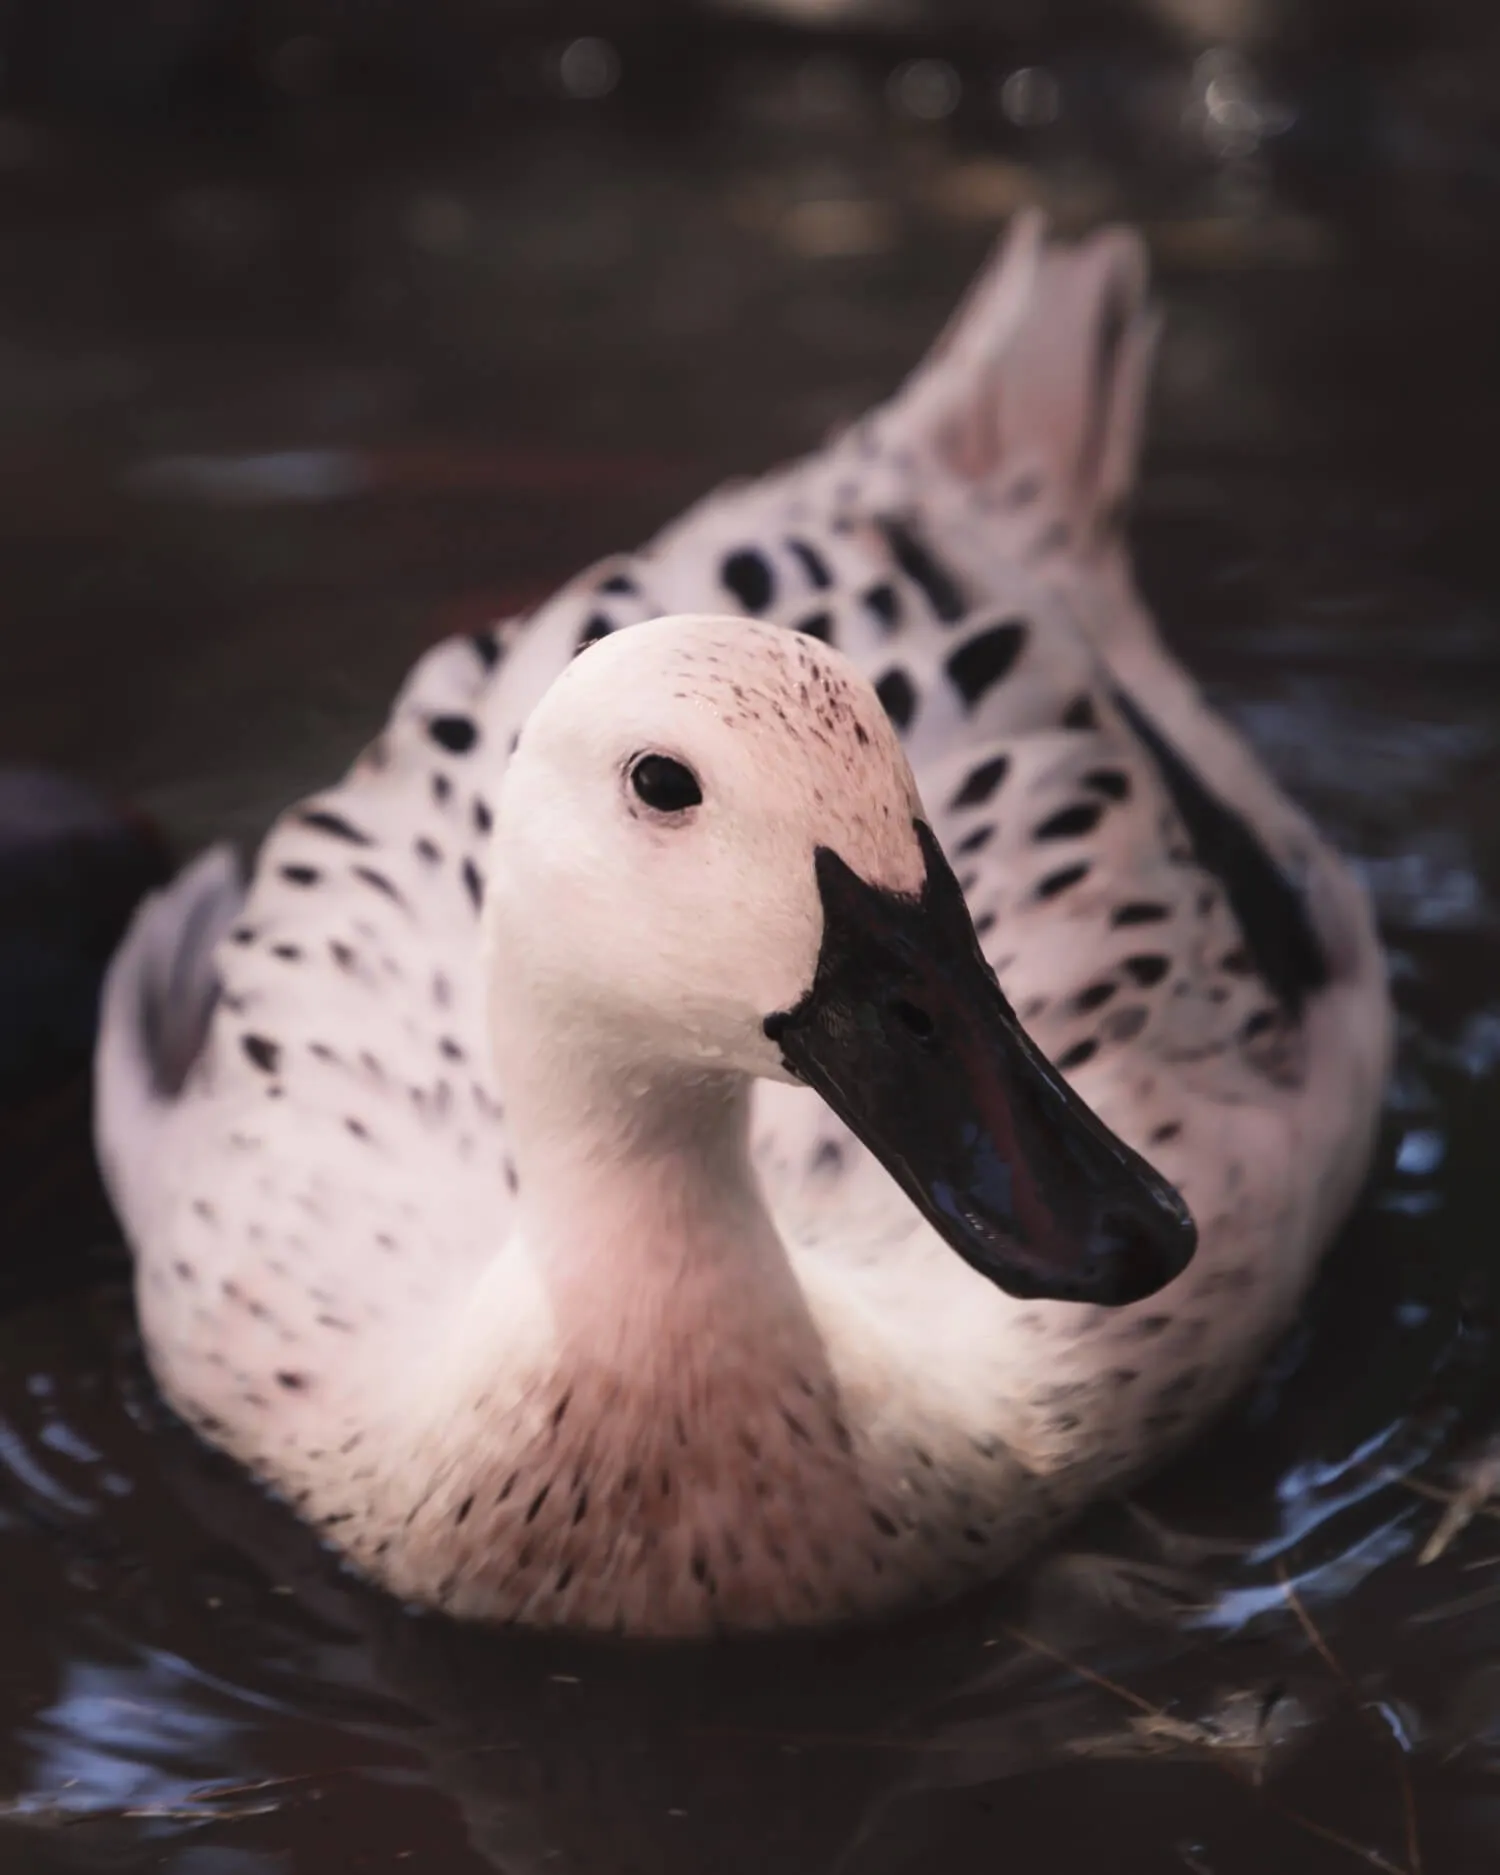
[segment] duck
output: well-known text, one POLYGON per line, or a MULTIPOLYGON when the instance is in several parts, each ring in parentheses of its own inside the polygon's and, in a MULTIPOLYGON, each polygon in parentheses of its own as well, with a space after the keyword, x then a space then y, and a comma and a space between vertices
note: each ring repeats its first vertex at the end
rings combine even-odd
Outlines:
POLYGON ((928 357, 891 399, 791 466, 714 492, 640 550, 597 563, 525 617, 440 643, 419 659, 383 727, 340 780, 289 808, 266 835, 247 884, 232 850, 215 846, 142 903, 107 973, 95 1065, 97 1153, 132 1255, 146 1357, 168 1405, 300 1516, 353 1572, 406 1602, 463 1620, 668 1638, 877 1620, 993 1581, 1098 1497, 1124 1489, 1223 1410, 1288 1325, 1368 1168, 1392 1040, 1387 974, 1365 890, 1168 650, 1134 584, 1125 530, 1158 322, 1141 238, 1121 227, 1065 243, 1031 212, 1017 218, 928 357))

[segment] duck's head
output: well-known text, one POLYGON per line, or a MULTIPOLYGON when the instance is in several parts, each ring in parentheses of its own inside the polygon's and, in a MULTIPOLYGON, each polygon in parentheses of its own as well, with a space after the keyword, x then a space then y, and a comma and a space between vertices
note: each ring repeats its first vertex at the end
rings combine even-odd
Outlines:
POLYGON ((1013 1295, 1122 1305, 1154 1293, 1181 1272, 1194 1252, 1195 1226, 1176 1192, 1102 1124, 1027 1038, 983 958, 960 889, 929 828, 905 754, 871 687, 840 653, 786 630, 737 619, 662 618, 612 635, 577 658, 535 707, 513 756, 497 805, 487 920, 498 994, 542 999, 548 1030, 642 1070, 723 1071, 801 1082, 816 1090, 883 1164, 954 1250, 1013 1295))

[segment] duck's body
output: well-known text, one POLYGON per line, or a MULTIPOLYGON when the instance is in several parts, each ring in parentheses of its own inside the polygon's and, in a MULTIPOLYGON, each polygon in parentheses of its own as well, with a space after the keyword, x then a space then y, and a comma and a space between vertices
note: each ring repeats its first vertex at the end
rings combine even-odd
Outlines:
MULTIPOLYGON (((894 403, 805 464, 707 501, 640 555, 592 570, 519 628, 439 647, 416 668, 382 737, 344 780, 277 823, 243 902, 228 860, 213 855, 145 910, 111 977, 99 1065, 101 1155, 137 1253, 140 1311, 152 1366, 173 1403, 388 1587, 465 1615, 676 1633, 866 1614, 991 1575, 1093 1495, 1141 1470, 1227 1400, 1294 1308, 1366 1165, 1389 1042, 1383 966, 1363 895, 1168 657, 1133 594, 1114 518, 1129 481, 1151 332, 1137 244, 1117 234, 1059 255, 1027 224, 928 367, 894 403), (743 611, 832 643, 877 686, 1004 991, 1034 1038, 1107 1125, 1180 1189, 1199 1227, 1197 1258, 1163 1293, 1122 1309, 1013 1298, 962 1261, 816 1092, 717 1069, 709 1045, 665 1081, 616 1034, 528 989, 608 906, 586 853, 574 899, 552 901, 507 859, 519 827, 491 828, 516 736, 582 645, 663 614, 743 611), (575 911, 530 931, 523 906, 567 902, 575 911)), ((771 793, 815 739, 864 804, 879 796, 882 723, 809 640, 705 624, 701 673, 660 656, 678 701, 744 741, 771 793)), ((854 853, 850 866, 897 896, 922 888, 915 847, 854 853)), ((751 900, 702 946, 720 954, 761 915, 751 900)), ((569 672, 605 697, 614 642, 569 672)), ((662 939, 691 974, 694 934, 662 939)))

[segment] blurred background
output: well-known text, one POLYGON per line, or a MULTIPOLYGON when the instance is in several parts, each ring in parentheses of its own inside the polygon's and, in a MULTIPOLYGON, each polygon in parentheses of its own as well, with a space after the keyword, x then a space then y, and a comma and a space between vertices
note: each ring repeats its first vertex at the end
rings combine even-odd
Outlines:
POLYGON ((1500 16, 1487 0, 0 0, 0 1868, 251 1875, 416 1869, 442 1875, 892 1875, 908 1872, 1491 1875, 1500 1861, 1500 1543, 1484 1506, 1436 1564, 1418 1566, 1467 1454, 1500 1422, 1495 1155, 1500 1116, 1500 572, 1494 538, 1500 479, 1500 16), (451 1636, 357 1591, 281 1515, 167 1422, 141 1370, 117 1234, 91 1171, 86 1070, 98 974, 137 892, 209 837, 253 841, 286 800, 328 779, 369 736, 411 660, 435 637, 523 609, 599 553, 635 544, 721 478, 772 466, 887 394, 928 344, 1010 215, 1035 202, 1066 232, 1127 218, 1147 232, 1168 320, 1132 537, 1144 586, 1181 656, 1363 870, 1390 944, 1404 1035, 1377 1175, 1302 1323, 1228 1424, 1148 1495, 1153 1512, 1241 1547, 1208 1566, 1195 1628, 1072 1612, 1066 1555, 970 1609, 857 1644, 666 1664, 451 1636))
POLYGON ((764 467, 885 393, 920 352, 1011 212, 1039 200, 1067 230, 1122 216, 1144 223, 1175 310, 1151 436, 1164 471, 1177 449, 1218 449, 1220 466, 1263 465, 1256 501, 1296 513, 1333 456, 1387 473, 1426 504, 1406 529, 1488 527, 1473 472, 1488 473, 1500 164, 1500 22, 1484 0, 440 0, 0 0, 0 746, 8 760, 57 764, 144 802, 185 839, 256 830, 288 790, 324 773, 338 736, 385 698, 419 638, 522 605, 593 553, 632 542, 720 475, 764 467))

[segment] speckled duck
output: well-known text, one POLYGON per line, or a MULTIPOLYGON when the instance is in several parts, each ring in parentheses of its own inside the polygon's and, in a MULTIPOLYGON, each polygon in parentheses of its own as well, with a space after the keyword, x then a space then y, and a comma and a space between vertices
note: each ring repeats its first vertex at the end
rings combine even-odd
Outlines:
POLYGON ((1363 892, 1167 653, 1133 588, 1121 533, 1155 328, 1139 241, 1118 230, 1066 249, 1024 217, 926 364, 894 399, 799 465, 710 497, 638 554, 594 567, 525 620, 432 650, 349 775, 279 819, 245 888, 228 851, 212 850, 142 908, 110 971, 97 1064, 99 1151, 134 1250, 145 1345, 166 1397, 381 1585, 463 1617, 669 1635, 869 1617, 991 1577, 1083 1505, 1160 1458, 1227 1401, 1294 1310, 1366 1167, 1390 1040, 1384 967, 1363 892))

